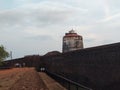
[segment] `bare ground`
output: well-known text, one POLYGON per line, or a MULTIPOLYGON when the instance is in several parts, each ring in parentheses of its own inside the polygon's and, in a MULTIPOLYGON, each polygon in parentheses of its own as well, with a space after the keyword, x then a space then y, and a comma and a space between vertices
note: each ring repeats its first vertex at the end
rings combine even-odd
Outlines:
POLYGON ((12 68, 14 69, 0 70, 0 90, 67 90, 60 85, 60 84, 56 82, 44 73, 40 73, 36 72, 34 68, 12 68))

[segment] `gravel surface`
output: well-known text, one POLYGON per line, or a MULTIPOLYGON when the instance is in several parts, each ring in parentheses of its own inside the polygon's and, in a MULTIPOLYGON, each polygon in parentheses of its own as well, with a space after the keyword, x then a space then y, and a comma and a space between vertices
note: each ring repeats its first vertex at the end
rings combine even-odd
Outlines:
POLYGON ((43 72, 39 73, 41 72, 38 73, 34 68, 14 68, 12 69, 0 70, 0 90, 67 90, 59 84, 60 83, 54 82, 56 81, 52 79, 44 73, 43 72))
POLYGON ((34 68, 13 68, 15 69, 1 70, 0 71, 0 90, 48 90, 45 85, 41 79, 39 75, 35 70, 34 68))

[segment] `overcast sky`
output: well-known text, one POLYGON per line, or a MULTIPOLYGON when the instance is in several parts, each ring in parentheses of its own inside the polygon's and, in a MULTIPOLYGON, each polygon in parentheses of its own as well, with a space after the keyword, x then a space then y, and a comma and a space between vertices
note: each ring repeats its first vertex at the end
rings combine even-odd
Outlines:
POLYGON ((66 32, 67 32, 73 28, 77 33, 83 36, 84 40, 84 46, 85 48, 90 47, 99 46, 99 45, 115 43, 120 41, 120 0, 0 0, 0 44, 1 44, 5 46, 7 51, 12 51, 13 53, 13 58, 16 58, 23 57, 26 55, 31 55, 36 54, 43 55, 48 52, 56 50, 61 52, 62 48, 62 38, 66 32))

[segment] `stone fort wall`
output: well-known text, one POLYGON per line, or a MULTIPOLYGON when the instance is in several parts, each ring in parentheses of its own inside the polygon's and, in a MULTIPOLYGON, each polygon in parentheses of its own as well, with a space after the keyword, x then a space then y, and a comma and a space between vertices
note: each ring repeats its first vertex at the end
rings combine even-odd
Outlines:
POLYGON ((119 88, 120 86, 120 43, 116 43, 116 44, 105 45, 97 47, 83 49, 75 51, 65 53, 57 55, 45 56, 35 56, 27 57, 15 60, 12 60, 8 62, 7 63, 12 66, 15 62, 21 62, 19 63, 25 62, 27 66, 33 66, 38 68, 43 67, 52 72, 59 74, 72 80, 82 84, 89 87, 99 90, 114 90, 111 88, 115 88, 115 87, 119 88))

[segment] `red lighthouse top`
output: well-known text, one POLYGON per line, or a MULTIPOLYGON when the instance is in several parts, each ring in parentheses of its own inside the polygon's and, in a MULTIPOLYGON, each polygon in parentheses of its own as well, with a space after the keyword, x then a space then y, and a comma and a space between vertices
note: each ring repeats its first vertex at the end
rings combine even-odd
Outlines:
POLYGON ((72 30, 70 31, 68 32, 70 33, 66 33, 64 37, 64 38, 67 37, 82 37, 76 33, 74 32, 76 31, 72 30))

